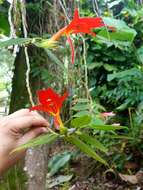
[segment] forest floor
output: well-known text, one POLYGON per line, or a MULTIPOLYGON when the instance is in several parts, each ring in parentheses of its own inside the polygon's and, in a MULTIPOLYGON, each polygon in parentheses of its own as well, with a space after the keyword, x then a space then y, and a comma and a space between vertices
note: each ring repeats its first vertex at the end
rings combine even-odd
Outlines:
MULTIPOLYGON (((131 184, 135 182, 133 181, 131 182, 122 180, 121 178, 115 178, 111 176, 110 175, 108 180, 108 178, 105 173, 106 173, 104 168, 97 169, 97 167, 94 172, 94 166, 89 173, 89 167, 84 167, 88 165, 85 164, 92 165, 93 165, 90 159, 87 164, 85 160, 83 163, 79 163, 75 166, 74 164, 74 168, 75 176, 76 176, 69 184, 68 182, 68 187, 63 185, 63 187, 59 186, 50 189, 53 190, 143 190, 143 183, 141 182, 135 184, 131 184), (85 168, 88 168, 87 172, 85 169, 85 168), (90 173, 91 172, 93 173, 90 173), (110 178, 111 177, 111 180, 110 178)), ((134 179, 132 179, 133 174, 132 176, 131 174, 131 180, 135 180, 134 179)), ((142 178, 143 180, 143 176, 142 174, 142 178)))
MULTIPOLYGON (((129 175, 125 175, 121 173, 113 171, 113 170, 102 167, 99 163, 98 165, 97 162, 93 161, 93 159, 87 157, 83 154, 79 154, 81 155, 76 160, 72 160, 66 170, 66 174, 68 174, 72 172, 74 174, 72 180, 71 180, 63 185, 53 187, 49 190, 143 190, 143 172, 141 171, 136 172, 129 175)), ((68 148, 69 151, 69 147, 64 146, 62 151, 68 148)), ((65 174, 63 169, 63 173, 60 174, 64 175, 65 174)), ((54 152, 57 152, 56 148, 54 152)), ((62 150, 57 151, 59 152, 62 150)))

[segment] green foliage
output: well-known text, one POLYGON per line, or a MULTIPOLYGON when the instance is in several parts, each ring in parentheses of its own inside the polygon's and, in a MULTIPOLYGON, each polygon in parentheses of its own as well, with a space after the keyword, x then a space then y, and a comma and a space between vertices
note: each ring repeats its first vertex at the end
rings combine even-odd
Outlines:
POLYGON ((89 156, 105 165, 108 165, 106 161, 103 159, 92 149, 85 143, 79 139, 79 138, 74 135, 70 135, 72 136, 69 136, 66 140, 71 143, 75 145, 77 146, 75 147, 78 147, 81 151, 85 153, 89 156))
MULTIPOLYGON (((71 180, 72 179, 72 175, 65 175, 67 176, 63 175, 65 176, 61 175, 52 179, 48 179, 46 182, 46 188, 48 189, 54 187, 58 185, 62 185, 62 184, 71 180)), ((65 190, 70 187, 69 186, 67 183, 65 188, 67 188, 65 190)), ((64 189, 63 187, 62 189, 64 189)), ((65 187, 65 184, 64 185, 65 187)))
POLYGON ((26 149, 30 147, 33 147, 45 144, 48 144, 53 142, 57 139, 58 135, 59 134, 53 133, 55 134, 50 134, 42 135, 36 138, 29 141, 28 143, 24 144, 17 148, 12 151, 12 153, 17 152, 15 151, 20 151, 22 149, 26 149))
POLYGON ((97 149, 101 150, 103 152, 107 153, 107 148, 102 145, 95 137, 92 137, 87 134, 82 132, 83 133, 79 132, 78 134, 79 138, 85 142, 86 143, 96 148, 97 149))
POLYGON ((0 33, 3 34, 8 35, 9 33, 9 25, 6 17, 2 14, 0 14, 0 33))
POLYGON ((116 105, 118 104, 113 100, 115 100, 123 103, 118 107, 115 109, 122 110, 126 109, 129 107, 135 106, 140 104, 143 100, 143 88, 141 84, 141 82, 143 79, 143 74, 141 70, 136 68, 133 68, 128 70, 119 72, 114 74, 109 74, 107 80, 109 81, 116 80, 117 82, 117 86, 112 90, 107 91, 105 94, 106 98, 111 99, 107 101, 113 103, 116 105), (110 98, 111 97, 113 98, 110 98))
POLYGON ((129 46, 132 42, 137 34, 135 30, 128 27, 126 23, 122 20, 116 19, 109 17, 103 17, 104 22, 106 25, 114 28, 113 31, 109 32, 108 29, 109 28, 105 28, 99 32, 95 39, 95 41, 99 42, 99 43, 103 42, 107 44, 108 46, 115 45, 117 47, 122 45, 125 46, 129 46))
POLYGON ((70 160, 72 155, 72 152, 64 151, 66 152, 60 153, 59 153, 55 155, 49 160, 48 165, 49 171, 49 175, 52 176, 56 174, 58 171, 59 173, 59 170, 65 166, 70 160))
POLYGON ((90 123, 92 118, 90 116, 86 115, 82 116, 72 120, 71 123, 72 126, 75 127, 79 128, 84 127, 88 127, 86 126, 90 124, 88 123, 90 123))
POLYGON ((56 47, 56 43, 51 41, 47 39, 46 41, 46 39, 38 38, 14 38, 16 39, 11 39, 3 41, 0 42, 0 48, 4 48, 14 45, 20 45, 18 46, 27 45, 33 44, 36 45, 37 47, 44 48, 54 48, 56 47))

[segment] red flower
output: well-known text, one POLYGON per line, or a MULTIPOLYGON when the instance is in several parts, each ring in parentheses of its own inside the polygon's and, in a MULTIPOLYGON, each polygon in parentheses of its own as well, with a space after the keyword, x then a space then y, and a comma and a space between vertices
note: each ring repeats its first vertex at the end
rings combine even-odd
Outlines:
POLYGON ((95 27, 96 28, 104 27, 105 25, 102 19, 103 18, 98 17, 94 18, 86 17, 82 17, 84 18, 79 17, 78 9, 75 9, 73 20, 71 21, 69 25, 66 26, 60 30, 55 34, 52 36, 51 40, 55 41, 59 39, 62 35, 66 35, 69 43, 70 45, 71 51, 72 57, 71 55, 72 61, 73 64, 74 62, 74 47, 71 39, 69 35, 72 34, 84 33, 87 34, 94 36, 97 35, 92 31, 95 27))
POLYGON ((30 111, 33 110, 37 110, 46 112, 52 115, 53 117, 54 115, 54 123, 56 128, 59 128, 62 123, 61 122, 60 114, 60 110, 65 99, 67 98, 68 94, 66 91, 63 96, 61 96, 55 92, 54 93, 53 89, 49 88, 46 90, 41 90, 37 91, 38 99, 39 97, 39 103, 41 104, 32 107, 31 106, 30 111))

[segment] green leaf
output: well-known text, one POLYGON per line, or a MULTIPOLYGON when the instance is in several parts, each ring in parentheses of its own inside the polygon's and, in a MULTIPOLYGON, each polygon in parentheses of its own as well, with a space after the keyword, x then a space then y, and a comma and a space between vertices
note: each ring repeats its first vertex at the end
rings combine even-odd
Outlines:
POLYGON ((59 135, 57 134, 48 134, 44 135, 41 135, 38 137, 29 141, 29 142, 20 146, 12 151, 12 153, 15 152, 19 151, 23 149, 26 149, 30 147, 34 147, 40 145, 47 144, 51 143, 57 139, 58 136, 59 138, 59 135))
POLYGON ((77 133, 81 140, 82 140, 88 144, 89 144, 102 151, 106 153, 107 153, 108 149, 103 145, 96 139, 94 138, 96 137, 92 137, 87 134, 86 134, 82 132, 77 132, 77 133))
POLYGON ((48 189, 54 187, 63 183, 66 182, 70 181, 72 179, 73 175, 63 175, 65 176, 61 175, 59 176, 58 177, 46 180, 46 189, 48 189))
POLYGON ((109 6, 109 10, 110 9, 115 6, 119 4, 121 2, 123 2, 123 0, 116 0, 114 1, 109 3, 108 8, 109 6))
POLYGON ((115 67, 115 66, 107 64, 104 64, 104 68, 108 71, 111 72, 109 71, 114 71, 118 69, 115 67))
POLYGON ((52 41, 49 39, 42 39, 38 38, 40 39, 37 38, 34 42, 35 45, 41 48, 47 48, 51 49, 52 48, 56 48, 57 44, 57 42, 56 41, 52 41))
POLYGON ((129 136, 119 135, 105 135, 104 133, 105 137, 116 139, 124 139, 133 140, 133 138, 129 136))
POLYGON ((95 125, 93 124, 100 125, 104 125, 104 124, 103 120, 99 119, 101 118, 95 117, 93 119, 92 117, 91 126, 92 124, 95 125))
POLYGON ((128 76, 134 76, 138 75, 139 71, 137 68, 134 68, 130 69, 123 71, 111 74, 108 75, 107 79, 109 82, 116 78, 122 78, 128 76))
POLYGON ((80 103, 77 103, 76 105, 72 107, 72 110, 78 111, 85 110, 89 109, 89 105, 80 103))
POLYGON ((120 126, 108 125, 89 125, 88 128, 99 130, 107 131, 114 130, 127 129, 128 129, 128 128, 124 126, 120 126))
POLYGON ((61 66, 61 69, 65 71, 65 69, 64 64, 60 61, 56 55, 52 53, 53 52, 48 49, 45 49, 46 52, 48 56, 51 60, 52 61, 58 65, 60 68, 61 66))
POLYGON ((77 102, 82 103, 86 103, 90 101, 88 99, 80 98, 81 99, 77 99, 77 102))
POLYGON ((90 112, 85 110, 86 111, 80 111, 77 113, 72 116, 74 117, 80 117, 90 115, 90 112))
POLYGON ((105 43, 110 46, 114 44, 116 46, 130 46, 134 39, 137 33, 134 29, 130 28, 123 20, 120 20, 109 17, 103 17, 104 22, 107 26, 114 27, 115 29, 115 31, 111 32, 108 31, 108 29, 104 28, 99 32, 95 39, 96 41, 100 43, 101 42, 105 43))
POLYGON ((74 136, 70 136, 66 137, 66 140, 75 145, 83 152, 87 154, 89 156, 105 165, 108 165, 108 163, 103 159, 95 152, 86 144, 82 141, 81 140, 80 141, 78 137, 74 136))
POLYGON ((68 163, 71 158, 71 153, 66 151, 67 152, 57 154, 53 156, 51 160, 49 161, 48 166, 48 168, 50 169, 49 173, 51 177, 52 176, 55 174, 68 163))
POLYGON ((84 115, 84 116, 76 118, 72 120, 71 121, 71 125, 74 127, 80 128, 81 127, 89 125, 89 124, 91 121, 91 117, 86 115, 84 115))
POLYGON ((143 64, 143 46, 141 46, 138 50, 137 48, 137 53, 141 63, 143 64))
POLYGON ((0 48, 3 48, 14 45, 23 45, 31 43, 33 39, 31 38, 14 38, 16 39, 11 39, 4 41, 0 41, 0 48))
POLYGON ((0 14, 0 33, 7 35, 9 35, 10 29, 7 17, 1 13, 0 14))

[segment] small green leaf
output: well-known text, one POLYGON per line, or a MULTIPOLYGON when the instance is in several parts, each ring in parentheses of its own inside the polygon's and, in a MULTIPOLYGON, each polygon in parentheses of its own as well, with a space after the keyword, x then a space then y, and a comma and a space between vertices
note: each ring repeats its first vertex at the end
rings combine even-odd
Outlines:
POLYGON ((89 156, 105 165, 108 165, 108 163, 103 159, 95 152, 86 144, 82 141, 81 140, 80 141, 78 137, 74 136, 70 136, 66 137, 66 140, 75 145, 83 152, 87 154, 89 156))
POLYGON ((77 103, 76 105, 72 107, 72 110, 79 111, 81 111, 89 109, 89 105, 80 103, 77 103))
POLYGON ((91 117, 87 115, 84 115, 84 116, 76 118, 71 121, 71 125, 74 127, 78 127, 77 128, 83 127, 89 125, 89 124, 91 121, 91 117))
POLYGON ((97 139, 94 138, 96 137, 92 137, 87 134, 86 134, 82 132, 77 132, 77 133, 80 138, 80 139, 89 144, 94 146, 96 148, 106 153, 108 152, 106 151, 108 151, 106 147, 100 143, 97 139))
POLYGON ((47 49, 45 49, 46 52, 51 61, 52 61, 56 64, 63 70, 65 71, 66 70, 64 66, 64 65, 57 56, 53 53, 52 52, 51 50, 47 49))
POLYGON ((86 103, 90 101, 88 99, 80 98, 81 99, 77 99, 77 102, 82 103, 86 103))
POLYGON ((56 140, 59 135, 57 134, 45 134, 47 135, 42 135, 36 138, 31 140, 27 143, 20 146, 12 151, 11 153, 19 151, 23 149, 26 149, 30 147, 34 147, 40 145, 47 144, 51 143, 56 140))
POLYGON ((80 117, 90 115, 90 112, 85 110, 86 111, 80 111, 77 113, 72 116, 74 117, 80 117))
POLYGON ((104 64, 104 68, 108 71, 110 72, 111 71, 116 71, 117 69, 115 66, 107 64, 104 64))
POLYGON ((127 129, 128 129, 128 128, 124 126, 120 126, 108 125, 89 125, 88 128, 92 128, 93 129, 107 131, 114 130, 127 129))
POLYGON ((52 189, 51 188, 64 183, 65 182, 67 182, 71 180, 73 176, 74 175, 63 175, 65 176, 61 175, 60 176, 53 178, 49 178, 51 179, 46 180, 46 189, 50 189, 48 188, 52 189))

